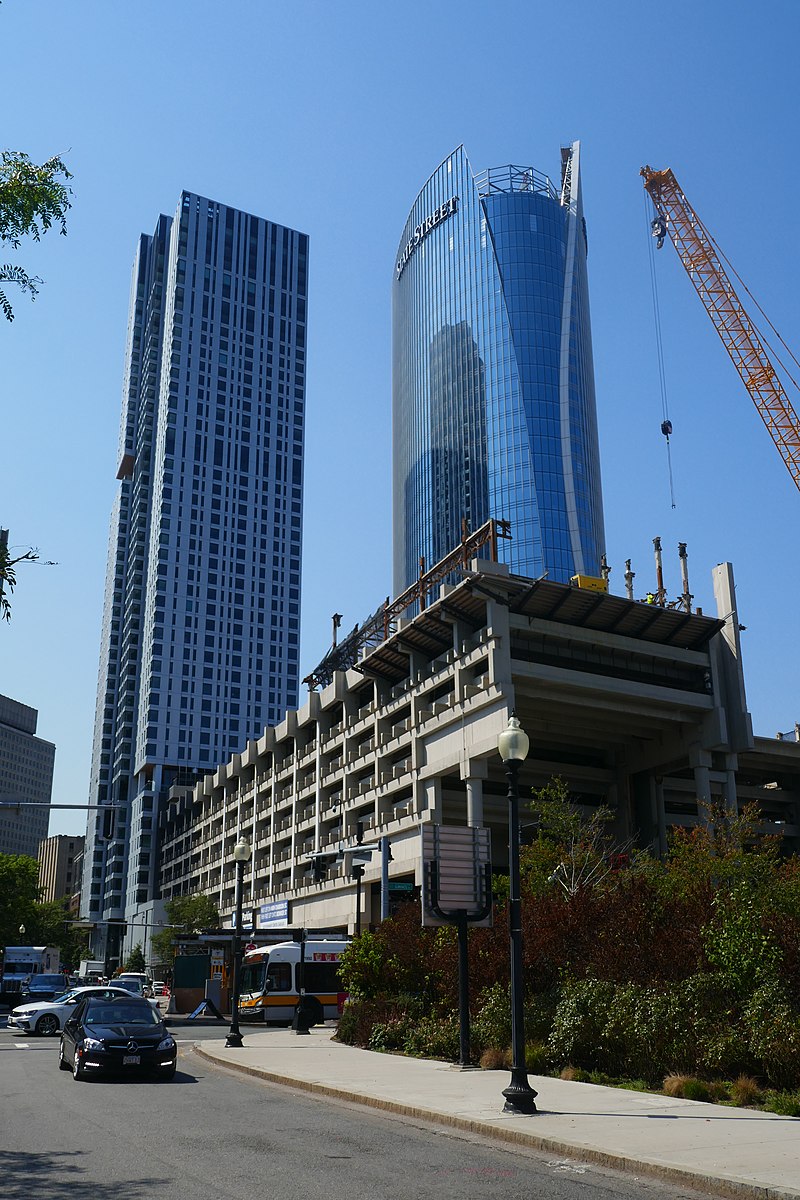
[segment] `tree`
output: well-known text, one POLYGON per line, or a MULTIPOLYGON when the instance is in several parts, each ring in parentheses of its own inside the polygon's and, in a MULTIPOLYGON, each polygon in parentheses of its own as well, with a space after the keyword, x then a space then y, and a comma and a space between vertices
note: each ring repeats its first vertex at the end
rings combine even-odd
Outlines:
MULTIPOLYGON (((5 150, 0 153, 0 242, 17 251, 23 237, 28 236, 39 242, 42 235, 55 224, 60 227, 61 234, 66 236, 66 212, 71 206, 70 196, 72 191, 67 182, 72 176, 60 156, 54 156, 41 165, 36 165, 25 152, 5 150)), ((35 276, 31 276, 17 264, 1 264, 0 269, 0 282, 13 283, 34 299, 43 280, 35 276)), ((9 321, 13 320, 13 309, 4 291, 0 288, 0 307, 9 321)))
POLYGON ((20 944, 19 926, 24 923, 26 929, 25 944, 34 944, 32 938, 36 928, 36 907, 40 897, 39 878, 39 866, 37 860, 29 856, 0 853, 0 946, 20 944))
POLYGON ((127 971, 142 972, 146 971, 146 965, 141 943, 137 943, 131 951, 125 963, 124 969, 127 971))
POLYGON ((176 897, 166 903, 165 909, 171 926, 154 935, 152 942, 154 957, 157 962, 165 965, 171 963, 174 956, 174 940, 182 934, 195 933, 205 929, 219 927, 219 913, 217 905, 210 897, 203 895, 185 895, 176 897))
POLYGON ((36 562, 39 558, 39 552, 30 547, 24 554, 19 555, 15 558, 11 558, 5 541, 0 537, 0 618, 10 621, 11 617, 11 609, 7 594, 13 593, 16 583, 15 566, 21 562, 36 562))

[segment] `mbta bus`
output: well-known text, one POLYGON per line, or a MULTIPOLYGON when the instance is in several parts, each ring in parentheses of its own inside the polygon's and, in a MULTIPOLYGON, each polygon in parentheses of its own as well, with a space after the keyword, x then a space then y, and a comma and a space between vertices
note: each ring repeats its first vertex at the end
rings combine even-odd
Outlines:
MULTIPOLYGON (((297 942, 289 941, 248 951, 244 954, 240 987, 239 1020, 290 1023, 299 999, 301 945, 297 942)), ((304 950, 304 987, 306 998, 305 1007, 312 1025, 339 1016, 345 999, 338 973, 338 962, 350 942, 343 939, 307 939, 304 950)))

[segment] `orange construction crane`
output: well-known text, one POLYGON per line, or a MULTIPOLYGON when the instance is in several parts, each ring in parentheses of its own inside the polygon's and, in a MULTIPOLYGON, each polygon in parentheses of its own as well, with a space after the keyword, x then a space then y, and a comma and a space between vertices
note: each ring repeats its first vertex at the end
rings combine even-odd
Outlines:
POLYGON ((667 236, 672 240, 683 265, 791 475, 800 490, 800 421, 769 358, 761 338, 738 297, 735 289, 723 266, 716 244, 689 203, 670 169, 659 171, 645 165, 640 173, 658 214, 651 227, 659 249, 667 236))

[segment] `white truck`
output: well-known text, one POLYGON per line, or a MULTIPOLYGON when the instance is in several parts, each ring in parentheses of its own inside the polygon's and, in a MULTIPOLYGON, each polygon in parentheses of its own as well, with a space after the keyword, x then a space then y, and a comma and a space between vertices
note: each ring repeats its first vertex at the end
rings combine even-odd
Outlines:
POLYGON ((6 946, 4 953, 2 967, 2 978, 0 982, 0 1003, 13 1005, 18 1002, 20 993, 29 980, 37 975, 57 973, 60 962, 60 948, 49 946, 6 946))
POLYGON ((81 960, 79 966, 78 974, 82 980, 86 980, 93 976, 104 977, 105 973, 105 965, 103 960, 81 960))

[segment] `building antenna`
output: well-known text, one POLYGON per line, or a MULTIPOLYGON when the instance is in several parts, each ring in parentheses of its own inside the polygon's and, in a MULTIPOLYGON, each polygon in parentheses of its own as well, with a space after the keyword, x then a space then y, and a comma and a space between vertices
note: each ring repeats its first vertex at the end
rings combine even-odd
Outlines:
POLYGON ((648 239, 652 298, 662 412, 661 431, 666 441, 670 497, 672 510, 676 508, 671 457, 670 435, 673 429, 668 410, 666 381, 657 280, 655 265, 654 240, 656 249, 661 249, 667 232, 665 221, 660 218, 650 221, 648 204, 645 200, 645 219, 650 235, 648 239))

